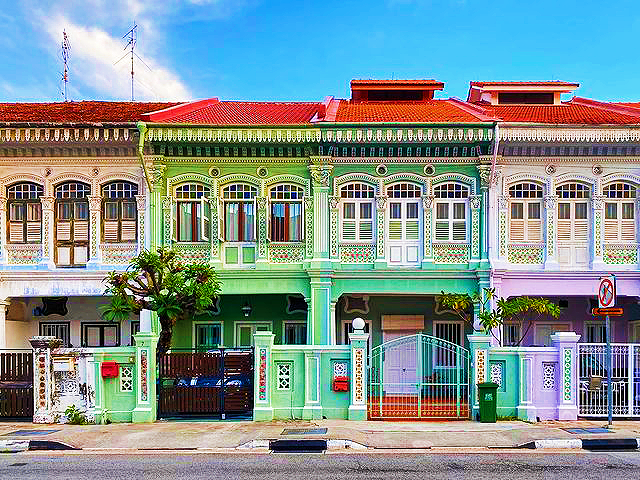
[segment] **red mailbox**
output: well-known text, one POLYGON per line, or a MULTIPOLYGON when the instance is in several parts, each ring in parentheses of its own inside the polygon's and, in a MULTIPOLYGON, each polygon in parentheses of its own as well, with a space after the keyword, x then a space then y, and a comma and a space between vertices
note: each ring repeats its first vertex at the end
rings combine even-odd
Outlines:
POLYGON ((101 363, 101 374, 103 378, 118 378, 119 370, 117 362, 109 361, 101 363))
POLYGON ((347 376, 336 376, 335 378, 334 376, 333 387, 333 391, 338 392, 348 392, 349 390, 349 380, 347 376))

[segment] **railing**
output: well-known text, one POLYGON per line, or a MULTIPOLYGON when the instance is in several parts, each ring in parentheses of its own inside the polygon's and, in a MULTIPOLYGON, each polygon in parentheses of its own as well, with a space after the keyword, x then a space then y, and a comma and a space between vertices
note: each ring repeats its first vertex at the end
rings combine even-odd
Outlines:
POLYGON ((611 344, 612 353, 611 386, 607 383, 608 366, 606 360, 606 344, 578 344, 578 399, 580 416, 603 417, 608 414, 608 389, 612 388, 613 406, 613 415, 619 417, 640 417, 640 345, 634 344, 611 344))

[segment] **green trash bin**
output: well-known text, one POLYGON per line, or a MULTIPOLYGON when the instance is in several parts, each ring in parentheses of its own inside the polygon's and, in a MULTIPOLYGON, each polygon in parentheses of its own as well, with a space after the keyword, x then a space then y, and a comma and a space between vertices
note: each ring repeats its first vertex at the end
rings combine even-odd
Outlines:
POLYGON ((497 420, 497 392, 498 384, 489 382, 478 384, 478 393, 480 416, 480 422, 487 423, 495 423, 497 420))

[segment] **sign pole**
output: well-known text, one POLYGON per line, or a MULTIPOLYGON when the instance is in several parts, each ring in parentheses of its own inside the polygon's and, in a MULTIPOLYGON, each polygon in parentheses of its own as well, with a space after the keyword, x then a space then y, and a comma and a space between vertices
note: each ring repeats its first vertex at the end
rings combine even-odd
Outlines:
POLYGON ((607 392, 608 414, 608 425, 612 427, 613 400, 612 377, 612 368, 613 364, 612 359, 610 327, 610 316, 606 314, 606 354, 607 376, 607 383, 608 387, 607 392))

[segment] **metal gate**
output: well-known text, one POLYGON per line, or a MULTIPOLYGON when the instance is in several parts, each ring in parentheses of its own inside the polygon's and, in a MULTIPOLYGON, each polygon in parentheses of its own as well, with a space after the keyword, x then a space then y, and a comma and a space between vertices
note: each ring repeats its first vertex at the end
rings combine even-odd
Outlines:
POLYGON ((186 416, 207 416, 220 415, 222 419, 228 414, 251 414, 253 409, 253 348, 233 349, 214 349, 206 352, 182 351, 172 350, 159 359, 158 370, 159 383, 158 388, 158 416, 163 417, 186 416))
POLYGON ((32 350, 14 350, 10 351, 0 351, 0 418, 32 418, 34 409, 33 388, 33 354, 32 350))
MULTIPOLYGON (((604 417, 608 415, 608 392, 609 386, 607 382, 608 367, 606 360, 606 344, 578 344, 578 390, 579 416, 588 417, 604 417)), ((618 344, 614 343, 611 348, 612 356, 611 384, 613 403, 613 415, 619 417, 640 417, 640 344, 618 344)))
POLYGON ((368 414, 370 419, 419 418, 470 418, 469 404, 470 356, 468 350, 456 344, 434 337, 422 334, 418 334, 395 339, 373 348, 370 357, 368 399, 368 414))

